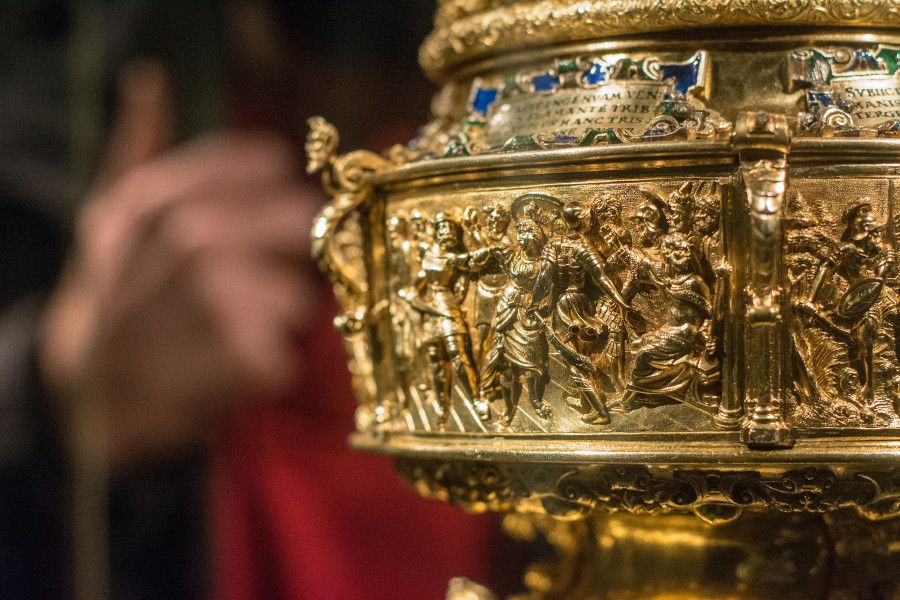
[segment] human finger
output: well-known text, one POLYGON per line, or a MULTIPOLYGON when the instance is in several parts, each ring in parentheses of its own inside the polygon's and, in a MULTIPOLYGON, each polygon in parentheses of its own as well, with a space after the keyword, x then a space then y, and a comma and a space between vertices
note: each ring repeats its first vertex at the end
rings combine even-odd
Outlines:
POLYGON ((174 100, 170 75, 161 60, 146 57, 136 59, 125 66, 119 78, 117 114, 111 131, 105 160, 101 170, 100 181, 109 183, 132 169, 156 157, 169 148, 174 140, 175 128, 175 117, 174 100))

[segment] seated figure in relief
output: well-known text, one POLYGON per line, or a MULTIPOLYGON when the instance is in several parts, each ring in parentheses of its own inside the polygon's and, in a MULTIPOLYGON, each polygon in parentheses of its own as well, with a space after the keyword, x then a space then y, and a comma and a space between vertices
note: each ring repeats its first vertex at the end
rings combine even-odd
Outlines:
POLYGON ((690 242, 684 234, 674 233, 666 236, 662 245, 665 269, 661 277, 649 268, 642 274, 645 279, 652 282, 669 300, 669 322, 636 340, 633 371, 622 402, 625 411, 693 400, 699 401, 704 380, 702 365, 706 344, 705 330, 712 308, 710 290, 693 264, 693 254, 690 242))

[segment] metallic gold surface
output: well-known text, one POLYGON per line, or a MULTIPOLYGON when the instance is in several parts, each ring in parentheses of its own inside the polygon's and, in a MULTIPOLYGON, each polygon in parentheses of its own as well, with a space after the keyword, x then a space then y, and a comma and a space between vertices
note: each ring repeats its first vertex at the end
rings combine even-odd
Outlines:
MULTIPOLYGON (((337 323, 345 337, 358 398, 356 447, 397 456, 399 470, 421 493, 474 510, 505 512, 512 531, 542 532, 560 551, 560 562, 529 571, 525 598, 897 598, 897 527, 900 520, 900 287, 897 229, 900 185, 900 44, 888 27, 900 27, 900 6, 872 1, 544 2, 444 2, 423 53, 433 69, 458 69, 434 101, 435 119, 410 144, 383 153, 337 154, 337 133, 323 119, 311 119, 310 171, 322 171, 331 200, 316 223, 314 250, 345 308, 337 323), (705 28, 703 33, 600 39, 596 36, 687 28, 705 28), (710 33, 713 26, 760 26, 710 33)), ((449 598, 492 598, 488 590, 456 580, 449 598)))
POLYGON ((894 598, 897 591, 892 576, 900 566, 900 553, 894 541, 900 533, 897 521, 863 525, 857 520, 844 514, 775 516, 764 513, 750 513, 733 522, 715 524, 680 515, 648 517, 599 514, 580 521, 560 521, 543 517, 512 515, 504 518, 505 529, 516 538, 527 539, 543 534, 557 550, 558 559, 532 566, 523 578, 529 591, 515 599, 555 599, 580 600, 599 597, 620 600, 743 600, 847 598, 894 598))
POLYGON ((823 26, 843 27, 900 28, 900 5, 894 0, 654 0, 594 0, 583 2, 567 0, 447 0, 439 3, 435 30, 424 43, 420 52, 420 62, 427 73, 435 77, 462 63, 493 54, 513 52, 529 47, 620 35, 691 29, 756 26, 782 27, 823 26))

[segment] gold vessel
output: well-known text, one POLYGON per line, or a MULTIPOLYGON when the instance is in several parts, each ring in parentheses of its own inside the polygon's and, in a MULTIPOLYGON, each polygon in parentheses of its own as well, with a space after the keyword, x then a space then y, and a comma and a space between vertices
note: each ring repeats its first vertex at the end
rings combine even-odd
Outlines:
MULTIPOLYGON (((524 577, 527 599, 900 599, 900 289, 897 229, 900 191, 900 2, 893 0, 443 0, 419 58, 426 72, 442 86, 433 103, 433 118, 410 143, 377 155, 364 150, 338 155, 338 133, 325 120, 313 117, 307 146, 310 172, 321 171, 331 200, 316 222, 314 249, 345 310, 336 324, 344 335, 358 400, 356 448, 396 455, 398 468, 422 493, 476 511, 499 511, 510 534, 527 539, 544 534, 560 555, 556 563, 534 565, 524 577)), ((462 580, 451 583, 450 598, 492 598, 489 591, 462 580)))

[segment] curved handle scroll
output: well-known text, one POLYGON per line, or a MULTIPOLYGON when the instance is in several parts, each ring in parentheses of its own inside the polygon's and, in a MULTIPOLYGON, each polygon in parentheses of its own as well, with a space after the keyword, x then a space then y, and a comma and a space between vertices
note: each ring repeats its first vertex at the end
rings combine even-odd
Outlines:
MULTIPOLYGON (((342 156, 336 154, 339 138, 336 128, 319 116, 308 119, 310 130, 306 144, 308 173, 322 172, 324 186, 331 199, 323 208, 315 220, 312 235, 312 253, 322 270, 331 278, 346 313, 336 320, 337 326, 347 334, 361 327, 372 308, 372 302, 369 296, 365 270, 358 265, 353 265, 337 242, 338 235, 351 216, 371 199, 374 190, 367 182, 369 176, 390 166, 388 161, 373 153, 366 151, 355 151, 342 156)), ((356 240, 360 245, 363 240, 356 240)))
POLYGON ((330 200, 323 208, 315 220, 312 235, 312 253, 321 269, 330 277, 343 312, 333 321, 343 336, 354 387, 360 406, 357 412, 357 428, 366 429, 385 415, 377 405, 377 381, 373 359, 373 349, 376 338, 372 317, 379 311, 372 303, 365 263, 362 257, 363 234, 348 227, 352 216, 372 199, 374 191, 369 179, 371 175, 390 166, 388 161, 371 152, 357 151, 341 156, 336 154, 339 139, 336 128, 320 117, 309 118, 310 131, 306 144, 308 173, 322 172, 323 183, 330 200), (348 256, 350 250, 360 253, 355 257, 348 256))
POLYGON ((324 206, 315 219, 312 234, 312 254, 322 271, 328 275, 335 286, 339 287, 341 296, 361 301, 367 306, 369 302, 365 300, 368 290, 365 273, 358 268, 351 265, 343 250, 336 243, 336 236, 349 218, 356 210, 367 202, 371 194, 365 191, 350 193, 338 193, 324 206))

